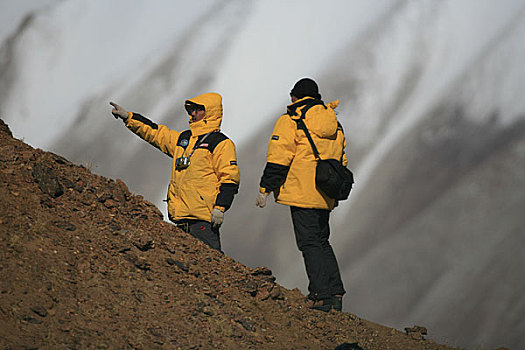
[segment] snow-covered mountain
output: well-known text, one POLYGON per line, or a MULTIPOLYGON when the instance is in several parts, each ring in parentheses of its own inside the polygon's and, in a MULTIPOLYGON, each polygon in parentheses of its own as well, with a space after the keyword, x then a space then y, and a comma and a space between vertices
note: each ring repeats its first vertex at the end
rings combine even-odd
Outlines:
POLYGON ((127 181, 131 188, 162 208, 171 164, 169 159, 125 130, 110 114, 110 99, 178 130, 188 127, 182 104, 185 99, 210 90, 223 94, 225 112, 223 131, 237 143, 242 175, 241 190, 223 225, 223 247, 229 255, 251 266, 268 265, 284 286, 307 288, 302 259, 295 245, 288 208, 276 205, 257 210, 253 204, 264 163, 267 141, 275 120, 284 110, 292 84, 305 75, 318 80, 324 100, 342 99, 339 112, 349 143, 350 164, 357 181, 352 197, 337 208, 332 215, 332 239, 348 291, 344 309, 398 329, 418 323, 428 327, 432 338, 471 348, 503 346, 523 349, 525 328, 524 218, 525 198, 525 79, 525 3, 519 0, 493 1, 242 1, 104 1, 82 0, 19 2, 10 0, 0 3, 1 16, 11 19, 0 26, 0 114, 18 137, 35 146, 51 150, 94 168, 95 172, 127 181))

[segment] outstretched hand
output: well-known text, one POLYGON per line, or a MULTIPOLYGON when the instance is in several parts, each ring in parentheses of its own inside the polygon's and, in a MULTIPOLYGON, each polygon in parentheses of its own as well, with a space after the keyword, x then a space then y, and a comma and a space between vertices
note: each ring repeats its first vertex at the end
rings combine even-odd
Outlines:
POLYGON ((120 118, 121 119, 124 121, 126 121, 128 117, 128 112, 119 105, 114 102, 109 102, 110 105, 114 107, 113 108, 111 112, 115 118, 116 119, 120 118))

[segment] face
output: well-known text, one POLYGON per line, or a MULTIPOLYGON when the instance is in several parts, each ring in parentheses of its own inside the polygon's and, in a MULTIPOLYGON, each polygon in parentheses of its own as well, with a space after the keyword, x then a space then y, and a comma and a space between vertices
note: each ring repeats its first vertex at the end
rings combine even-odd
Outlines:
POLYGON ((193 110, 191 114, 192 118, 191 117, 192 122, 195 122, 199 121, 203 119, 205 115, 205 111, 203 110, 193 110))
POLYGON ((291 94, 291 99, 292 103, 294 103, 298 100, 299 100, 296 96, 292 95, 291 94))

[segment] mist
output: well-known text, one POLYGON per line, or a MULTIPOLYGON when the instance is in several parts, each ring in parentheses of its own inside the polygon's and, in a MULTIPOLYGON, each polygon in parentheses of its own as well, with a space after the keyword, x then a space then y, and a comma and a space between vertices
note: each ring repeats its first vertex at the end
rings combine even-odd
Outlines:
POLYGON ((332 241, 347 289, 344 310, 370 320, 400 329, 417 324, 428 327, 431 339, 466 347, 524 347, 525 319, 524 241, 525 175, 525 77, 525 6, 521 0, 491 1, 243 1, 90 1, 84 0, 23 2, 11 0, 1 2, 0 51, 0 114, 17 137, 34 146, 53 151, 104 176, 123 179, 134 193, 142 195, 166 213, 164 202, 172 161, 132 134, 110 115, 110 100, 179 131, 188 127, 183 100, 212 90, 223 95, 224 111, 222 131, 236 143, 241 171, 241 187, 232 207, 226 214, 221 237, 226 254, 249 266, 269 266, 281 285, 306 291, 307 283, 302 258, 295 245, 288 207, 271 203, 263 211, 254 205, 271 129, 288 104, 290 88, 303 76, 318 81, 324 101, 341 100, 337 113, 348 141, 347 153, 357 181, 350 198, 335 209, 331 217, 332 241))

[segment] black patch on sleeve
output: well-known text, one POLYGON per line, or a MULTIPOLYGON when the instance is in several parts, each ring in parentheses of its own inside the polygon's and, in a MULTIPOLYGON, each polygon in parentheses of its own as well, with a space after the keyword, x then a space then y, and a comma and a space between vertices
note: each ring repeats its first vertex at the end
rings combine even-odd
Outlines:
POLYGON ((230 165, 238 165, 237 162, 238 161, 230 161, 230 165))
POLYGON ((277 135, 272 135, 271 139, 274 140, 279 140, 279 136, 277 135))
POLYGON ((191 136, 191 130, 186 130, 182 132, 181 132, 177 141, 177 146, 181 147, 185 150, 187 147, 189 143, 189 140, 191 136), (187 142, 182 141, 184 140, 187 140, 187 142))
POLYGON ((272 191, 274 192, 281 187, 285 180, 290 167, 274 163, 267 162, 260 182, 260 186, 268 191, 272 191))
POLYGON ((153 129, 158 129, 158 125, 149 119, 145 117, 140 114, 136 113, 133 112, 132 119, 143 123, 147 125, 153 129))
POLYGON ((216 198, 215 205, 224 207, 225 211, 229 209, 233 201, 234 197, 238 192, 239 185, 234 183, 223 183, 225 184, 221 184, 219 188, 219 192, 216 198))

